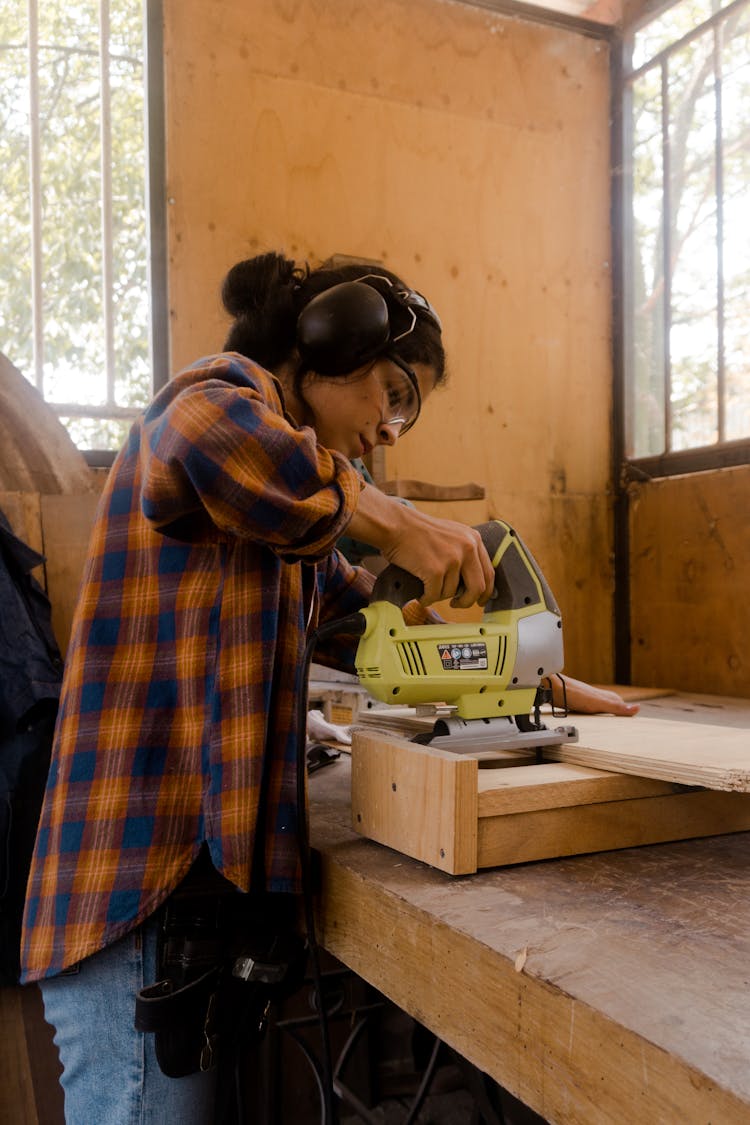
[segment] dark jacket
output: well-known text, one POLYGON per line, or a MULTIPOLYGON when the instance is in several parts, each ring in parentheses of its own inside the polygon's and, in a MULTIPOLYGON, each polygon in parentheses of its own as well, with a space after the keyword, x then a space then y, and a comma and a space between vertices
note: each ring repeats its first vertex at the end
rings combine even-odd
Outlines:
POLYGON ((26 882, 47 774, 62 673, 62 659, 51 627, 50 606, 43 590, 30 573, 44 559, 14 535, 5 516, 0 510, 0 985, 16 984, 19 973, 19 941, 26 882))

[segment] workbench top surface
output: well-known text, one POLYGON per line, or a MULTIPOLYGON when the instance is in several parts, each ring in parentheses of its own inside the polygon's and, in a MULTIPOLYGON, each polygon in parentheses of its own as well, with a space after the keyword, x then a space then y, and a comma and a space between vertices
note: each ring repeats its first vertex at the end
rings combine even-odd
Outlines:
MULTIPOLYGON (((339 958, 551 1121, 750 1122, 750 832, 520 865, 454 878, 358 836, 350 827, 350 760, 344 757, 312 776, 310 785, 312 840, 324 859, 319 939, 339 958)), ((750 702, 675 695, 643 704, 643 714, 685 718, 750 728, 750 702)))

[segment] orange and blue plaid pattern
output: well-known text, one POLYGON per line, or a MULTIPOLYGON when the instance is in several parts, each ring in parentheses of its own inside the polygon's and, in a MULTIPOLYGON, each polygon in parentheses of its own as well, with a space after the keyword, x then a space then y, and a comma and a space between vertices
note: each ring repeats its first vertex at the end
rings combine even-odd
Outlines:
MULTIPOLYGON (((97 514, 72 631, 50 774, 29 883, 25 917, 23 980, 48 977, 114 941, 150 915, 184 877, 205 839, 217 869, 244 891, 250 888, 257 833, 268 890, 297 891, 295 708, 308 623, 345 616, 365 603, 373 581, 332 549, 356 508, 362 480, 346 458, 317 446, 313 430, 296 427, 284 413, 280 387, 270 374, 239 355, 227 353, 203 360, 171 381, 133 428, 108 477, 97 514), (268 798, 259 810, 262 783, 268 798)), ((348 658, 344 645, 333 657, 344 666, 348 658)))

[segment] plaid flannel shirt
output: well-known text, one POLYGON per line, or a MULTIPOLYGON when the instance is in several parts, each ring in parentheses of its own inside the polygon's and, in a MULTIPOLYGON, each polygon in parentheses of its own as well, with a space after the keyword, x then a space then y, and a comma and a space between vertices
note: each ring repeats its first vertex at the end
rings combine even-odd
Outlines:
MULTIPOLYGON (((115 941, 150 915, 185 876, 205 839, 216 868, 243 891, 250 888, 256 838, 264 845, 265 886, 272 891, 297 891, 295 706, 308 624, 344 616, 365 604, 373 581, 332 549, 356 509, 362 480, 344 456, 320 447, 311 428, 299 428, 285 415, 279 384, 266 371, 235 353, 206 358, 171 381, 135 425, 108 478, 95 521, 68 651, 53 758, 31 872, 24 922, 23 981, 52 975, 115 941), (258 798, 265 774, 266 801, 261 811, 258 798)), ((337 661, 346 666, 343 644, 337 661)))

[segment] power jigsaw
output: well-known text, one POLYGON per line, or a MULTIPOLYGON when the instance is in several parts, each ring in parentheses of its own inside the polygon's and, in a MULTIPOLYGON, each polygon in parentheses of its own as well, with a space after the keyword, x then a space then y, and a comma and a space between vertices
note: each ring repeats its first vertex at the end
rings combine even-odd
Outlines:
POLYGON ((406 625, 402 607, 423 593, 422 581, 397 566, 388 565, 376 580, 369 606, 360 612, 365 621, 356 653, 356 670, 362 685, 380 702, 416 707, 438 703, 451 706, 451 714, 437 719, 433 729, 415 740, 459 752, 541 747, 577 740, 577 731, 569 725, 548 729, 540 720, 540 704, 550 698, 541 681, 561 671, 563 664, 562 614, 539 567, 513 528, 500 519, 477 527, 495 570, 495 587, 480 622, 406 625))

